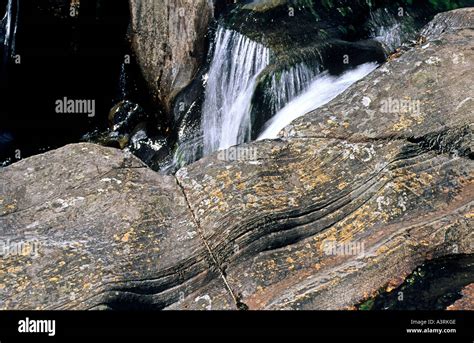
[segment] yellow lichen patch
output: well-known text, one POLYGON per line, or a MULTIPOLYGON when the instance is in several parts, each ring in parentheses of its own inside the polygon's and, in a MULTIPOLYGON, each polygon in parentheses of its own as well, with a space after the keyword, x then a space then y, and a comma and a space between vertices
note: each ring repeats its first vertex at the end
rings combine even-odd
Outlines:
POLYGON ((337 188, 340 190, 342 190, 346 188, 348 184, 346 183, 348 182, 343 181, 337 185, 337 188))
POLYGON ((216 180, 222 182, 224 188, 228 187, 233 183, 234 179, 229 175, 229 171, 226 170, 216 176, 216 180))
POLYGON ((425 172, 421 172, 417 179, 421 182, 419 183, 421 183, 426 186, 430 184, 432 182, 433 178, 433 176, 425 172))
POLYGON ((9 267, 7 270, 8 273, 14 274, 20 271, 21 269, 21 268, 17 266, 18 267, 9 267))
POLYGON ((393 125, 393 130, 398 131, 402 131, 407 129, 411 127, 414 123, 413 119, 408 117, 404 115, 402 115, 397 123, 393 125))
POLYGON ((17 207, 16 206, 15 204, 8 204, 7 206, 6 204, 6 209, 9 210, 13 210, 17 207))
POLYGON ((307 176, 300 179, 300 181, 304 186, 305 184, 304 188, 307 190, 313 190, 317 187, 330 181, 331 179, 328 175, 321 173, 314 176, 307 176), (305 179, 309 179, 310 180, 305 180, 305 179))
POLYGON ((385 253, 390 250, 387 246, 381 246, 381 247, 377 249, 376 254, 379 255, 385 253))
POLYGON ((120 241, 125 243, 129 241, 130 238, 134 231, 134 228, 132 228, 121 237, 120 241))

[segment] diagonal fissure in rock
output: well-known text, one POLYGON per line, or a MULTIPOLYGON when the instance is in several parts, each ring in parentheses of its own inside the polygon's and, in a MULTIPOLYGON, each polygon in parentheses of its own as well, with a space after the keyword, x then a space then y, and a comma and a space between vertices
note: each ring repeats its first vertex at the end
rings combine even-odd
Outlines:
POLYGON ((219 263, 217 259, 204 236, 204 232, 201 227, 200 223, 195 214, 188 199, 185 191, 183 187, 180 183, 177 177, 175 177, 176 182, 183 195, 190 213, 199 233, 199 236, 207 250, 211 258, 212 263, 216 267, 223 282, 225 287, 232 298, 237 309, 242 310, 247 310, 248 306, 241 301, 241 297, 235 294, 227 281, 226 274, 223 267, 219 263))

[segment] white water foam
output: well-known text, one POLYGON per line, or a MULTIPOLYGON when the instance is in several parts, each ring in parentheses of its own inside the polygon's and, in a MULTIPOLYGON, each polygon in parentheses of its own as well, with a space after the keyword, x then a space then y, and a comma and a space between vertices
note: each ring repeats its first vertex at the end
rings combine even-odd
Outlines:
POLYGON ((314 80, 306 91, 291 101, 284 107, 271 119, 265 124, 265 128, 257 140, 270 139, 275 139, 280 131, 294 120, 326 104, 343 92, 353 84, 367 75, 377 67, 377 63, 366 63, 346 72, 339 77, 329 76, 326 72, 321 74, 314 80))
POLYGON ((203 154, 207 155, 215 151, 246 142, 250 137, 250 121, 251 103, 258 76, 270 62, 270 50, 259 43, 255 42, 235 31, 220 26, 217 31, 214 55, 208 75, 203 106, 202 127, 204 139, 203 154))

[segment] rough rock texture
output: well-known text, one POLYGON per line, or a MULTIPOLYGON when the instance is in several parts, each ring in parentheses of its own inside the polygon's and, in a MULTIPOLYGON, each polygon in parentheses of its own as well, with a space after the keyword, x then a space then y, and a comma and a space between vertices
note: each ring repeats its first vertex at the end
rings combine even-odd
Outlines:
POLYGON ((176 95, 192 81, 206 53, 205 38, 209 23, 213 15, 212 0, 198 0, 194 1, 184 0, 130 0, 132 23, 132 44, 145 78, 160 104, 169 112, 172 106, 172 102, 176 95))
POLYGON ((12 248, 0 258, 0 309, 84 309, 106 307, 117 309, 126 308, 162 308, 191 296, 189 308, 234 308, 233 300, 228 294, 218 271, 212 267, 212 260, 200 236, 183 196, 173 177, 160 176, 146 167, 137 159, 118 150, 87 144, 76 144, 24 160, 0 171, 0 240, 4 248, 6 243, 12 248), (194 296, 193 291, 207 289, 211 300, 194 296), (21 242, 24 248, 18 254, 15 248, 21 242))
POLYGON ((474 28, 474 22, 473 18, 474 14, 474 8, 464 8, 438 14, 422 31, 422 35, 429 39, 435 39, 441 34, 447 32, 454 32, 460 28, 474 28))
POLYGON ((378 69, 325 107, 301 118, 283 131, 281 139, 251 143, 207 157, 179 171, 176 176, 160 176, 146 168, 136 159, 115 150, 87 144, 73 145, 19 162, 0 171, 0 240, 38 242, 37 255, 28 250, 0 258, 0 309, 114 308, 219 309, 340 309, 351 308, 383 287, 394 288, 418 265, 429 259, 456 253, 474 254, 472 128, 474 121, 472 94, 474 50, 473 29, 458 28, 416 47, 378 69), (420 111, 402 111, 392 106, 387 113, 381 110, 381 101, 388 97, 398 101, 410 97, 420 101, 420 111))
POLYGON ((448 307, 448 310, 474 310, 474 284, 470 284, 463 289, 461 293, 462 294, 462 298, 458 300, 452 305, 448 307))
POLYGON ((417 47, 380 68, 325 107, 303 117, 284 130, 282 140, 253 143, 239 149, 257 149, 258 159, 251 161, 223 162, 215 155, 179 171, 177 177, 185 192, 206 239, 227 276, 230 286, 251 309, 339 309, 349 307, 388 284, 395 286, 419 264, 427 259, 457 252, 472 253, 473 244, 472 215, 473 197, 472 126, 474 118, 472 98, 473 90, 473 30, 459 29, 442 35, 422 46, 417 47), (364 254, 327 256, 324 252, 329 240, 337 246, 349 243, 364 245, 364 254), (381 111, 381 101, 389 98, 398 102, 411 99, 420 101, 420 111, 411 111, 390 106, 390 111, 381 111))

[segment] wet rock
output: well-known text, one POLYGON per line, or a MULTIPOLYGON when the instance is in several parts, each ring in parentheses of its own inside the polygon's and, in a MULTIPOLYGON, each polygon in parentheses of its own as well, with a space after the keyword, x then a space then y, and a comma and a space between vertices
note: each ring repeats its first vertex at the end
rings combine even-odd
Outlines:
POLYGON ((460 9, 442 13, 438 14, 424 29, 421 34, 429 40, 434 39, 444 33, 450 32, 454 32, 461 28, 474 28, 474 8, 469 8, 467 9, 460 9))
POLYGON ((209 23, 213 15, 212 2, 205 0, 192 1, 178 0, 167 0, 163 3, 159 3, 153 0, 130 0, 130 4, 132 19, 132 45, 145 78, 159 103, 170 113, 173 101, 177 94, 187 86, 193 79, 206 55, 206 35, 209 23))

